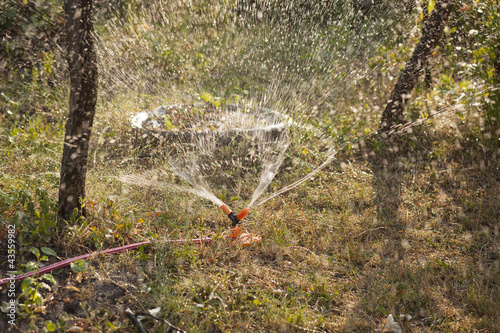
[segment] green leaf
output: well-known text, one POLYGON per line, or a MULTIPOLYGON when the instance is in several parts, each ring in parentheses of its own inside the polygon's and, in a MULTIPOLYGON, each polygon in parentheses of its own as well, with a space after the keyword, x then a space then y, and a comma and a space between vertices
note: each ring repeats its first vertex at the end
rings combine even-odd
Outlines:
POLYGON ((33 283, 34 279, 30 277, 28 277, 24 279, 21 285, 21 290, 24 291, 33 283))
POLYGON ((31 262, 28 262, 25 266, 25 267, 27 271, 31 271, 38 270, 39 267, 38 263, 30 261, 31 262))
POLYGON ((56 284, 56 281, 52 274, 45 274, 40 277, 40 278, 45 280, 53 284, 56 284))
POLYGON ((46 327, 49 332, 54 332, 56 330, 56 326, 50 321, 46 321, 46 327))
POLYGON ((78 273, 87 271, 88 267, 88 265, 86 261, 84 260, 78 260, 70 264, 71 269, 74 273, 78 273))
POLYGON ((35 255, 38 259, 40 255, 40 252, 37 248, 33 247, 29 250, 34 254, 35 254, 35 255))
POLYGON ((28 297, 29 298, 36 293, 36 289, 30 286, 26 287, 26 289, 24 289, 22 294, 28 297))
POLYGON ((107 321, 106 324, 106 325, 112 329, 116 330, 117 329, 116 326, 114 326, 111 322, 107 321))
POLYGON ((240 200, 242 198, 238 196, 235 196, 230 198, 230 202, 232 202, 236 200, 240 200))
POLYGON ((2 305, 0 307, 0 311, 4 313, 8 313, 8 312, 10 308, 9 303, 8 303, 4 301, 2 301, 2 305))
POLYGON ((171 122, 170 120, 165 120, 165 126, 168 132, 169 131, 170 131, 174 129, 175 127, 171 122))
POLYGON ((428 10, 429 14, 431 13, 434 8, 436 4, 436 1, 434 0, 429 0, 428 3, 428 10))
POLYGON ((57 253, 53 250, 47 247, 41 247, 41 251, 46 254, 49 255, 57 257, 57 253))
POLYGON ((78 208, 75 207, 71 215, 70 216, 70 224, 75 224, 75 223, 78 218, 79 213, 78 208))
POLYGON ((51 288, 47 283, 43 282, 39 282, 38 285, 39 288, 47 289, 47 290, 51 291, 51 288))
POLYGON ((212 100, 213 100, 213 96, 210 94, 206 92, 202 93, 201 92, 200 98, 206 102, 208 102, 212 100))
POLYGON ((35 304, 42 306, 43 304, 43 299, 42 295, 38 292, 35 292, 32 296, 32 298, 35 304))

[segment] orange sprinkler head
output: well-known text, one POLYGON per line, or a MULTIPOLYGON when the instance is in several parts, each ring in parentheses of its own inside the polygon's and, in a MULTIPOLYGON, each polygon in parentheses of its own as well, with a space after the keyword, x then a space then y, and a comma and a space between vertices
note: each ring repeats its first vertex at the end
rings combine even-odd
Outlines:
POLYGON ((224 212, 226 215, 230 215, 232 212, 232 211, 226 204, 222 204, 221 207, 221 208, 224 212))
POLYGON ((245 208, 236 215, 237 219, 240 221, 247 216, 248 212, 249 212, 249 208, 247 207, 245 208))
POLYGON ((233 227, 239 224, 240 221, 247 215, 249 211, 248 207, 245 208, 237 214, 236 214, 225 204, 221 204, 221 208, 233 223, 233 227))

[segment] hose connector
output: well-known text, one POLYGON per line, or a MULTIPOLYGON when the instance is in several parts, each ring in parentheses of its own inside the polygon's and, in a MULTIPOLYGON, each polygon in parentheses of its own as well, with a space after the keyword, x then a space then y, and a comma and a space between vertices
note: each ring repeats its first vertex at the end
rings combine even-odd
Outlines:
POLYGON ((243 218, 248 214, 249 210, 249 207, 245 208, 237 214, 236 214, 225 204, 221 204, 221 208, 228 217, 232 222, 232 226, 234 227, 238 225, 243 218))

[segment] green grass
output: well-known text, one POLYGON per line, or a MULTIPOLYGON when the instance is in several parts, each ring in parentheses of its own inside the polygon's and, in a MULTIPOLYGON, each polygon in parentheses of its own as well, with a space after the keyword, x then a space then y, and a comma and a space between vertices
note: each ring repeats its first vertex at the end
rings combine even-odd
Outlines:
MULTIPOLYGON (((88 172, 89 218, 76 223, 69 233, 48 243, 60 256, 69 257, 92 250, 147 239, 157 239, 153 245, 139 251, 92 259, 88 271, 60 281, 59 289, 75 284, 79 291, 74 296, 82 312, 64 314, 87 329, 111 331, 113 325, 123 331, 135 331, 130 323, 117 315, 125 304, 138 312, 160 307, 158 316, 187 331, 369 331, 379 328, 384 318, 391 313, 406 331, 420 332, 484 330, 494 332, 499 325, 498 280, 499 275, 498 252, 499 189, 496 168, 475 166, 474 142, 457 150, 453 137, 441 134, 438 140, 429 133, 428 146, 418 144, 412 152, 411 138, 403 138, 390 144, 397 153, 385 151, 365 159, 362 153, 343 152, 335 163, 314 179, 252 211, 243 226, 263 237, 262 244, 240 249, 221 239, 210 245, 168 245, 161 242, 161 238, 191 238, 223 232, 229 222, 217 208, 202 200, 184 195, 122 185, 110 173, 137 169, 132 161, 126 165, 100 162, 88 172), (116 298, 96 297, 100 287, 117 294, 116 298), (428 154, 443 150, 434 164, 430 163, 428 154), (402 160, 410 151, 416 162, 402 160), (159 217, 149 214, 156 211, 165 212, 159 217)), ((2 180, 4 193, 12 193, 10 187, 46 186, 40 180, 34 185, 19 185, 18 179, 9 177, 2 180)), ((143 324, 156 332, 164 324, 148 318, 143 324)), ((16 159, 11 158, 4 169, 12 175, 16 159)), ((8 221, 15 207, 4 207, 3 218, 8 221)), ((40 327, 48 315, 39 314, 34 322, 40 327)), ((24 155, 24 147, 18 150, 9 149, 10 153, 20 157, 24 155)), ((56 303, 47 303, 47 314, 52 310, 56 303)), ((47 244, 41 239, 31 244, 37 246, 47 244)))
MULTIPOLYGON (((58 180, 68 94, 68 80, 53 88, 40 72, 19 80, 3 79, 0 120, 0 225, 18 223, 18 266, 42 261, 31 248, 51 247, 61 259, 144 240, 153 240, 153 244, 142 249, 89 260, 89 265, 52 273, 58 283, 39 289, 43 305, 18 294, 20 303, 36 305, 18 314, 17 324, 25 331, 49 330, 51 321, 61 332, 74 324, 93 332, 135 332, 135 328, 122 311, 129 306, 136 314, 159 308, 155 316, 189 332, 363 332, 379 330, 390 313, 405 332, 498 332, 500 313, 500 252, 499 245, 500 197, 498 130, 485 122, 489 84, 475 74, 461 72, 463 80, 455 80, 452 74, 461 69, 444 63, 435 64, 435 86, 429 91, 419 85, 405 111, 411 120, 425 118, 424 124, 384 141, 375 135, 380 116, 404 59, 411 54, 409 45, 399 46, 392 40, 379 47, 365 50, 371 58, 332 59, 327 71, 307 76, 305 71, 275 77, 286 66, 307 58, 306 65, 325 65, 311 49, 311 41, 336 45, 336 40, 321 36, 311 37, 302 45, 294 45, 286 30, 276 34, 263 22, 231 26, 231 12, 219 16, 215 5, 185 7, 173 2, 167 12, 172 26, 161 27, 160 11, 149 8, 162 3, 152 2, 143 8, 132 3, 125 16, 98 22, 96 29, 101 39, 101 81, 99 103, 92 136, 87 182, 87 217, 55 227, 58 180), (163 161, 145 157, 134 143, 134 135, 126 119, 135 112, 163 105, 199 101, 208 93, 223 100, 259 103, 279 109, 322 129, 340 147, 336 160, 314 178, 252 210, 242 225, 250 232, 262 236, 262 242, 243 249, 220 237, 229 231, 230 222, 218 207, 200 198, 178 192, 126 185, 117 180, 118 175, 136 173, 160 165, 163 161), (216 239, 211 245, 167 244, 162 239, 198 238, 205 235, 216 239), (347 64, 358 71, 358 81, 336 86, 342 79, 355 77, 346 73, 347 64), (449 111, 429 118, 437 109, 449 111), (261 66, 264 59, 270 59, 265 71, 261 66), (157 67, 148 69, 146 58, 157 67), (123 48, 129 51, 120 59, 123 48)), ((276 190, 300 177, 304 169, 292 168, 289 158, 268 191, 276 190)), ((317 154, 300 155, 300 144, 317 144, 312 140, 294 143, 292 157, 300 157, 305 164, 318 165, 317 154)), ((141 322, 152 332, 163 331, 168 324, 146 316, 141 322)), ((232 189, 216 189, 230 199, 232 189)), ((2 242, 7 235, 5 227, 0 234, 2 242)), ((241 192, 252 190, 243 183, 241 192)), ((243 199, 230 204, 243 206, 243 199)), ((436 56, 447 59, 444 50, 436 56)))

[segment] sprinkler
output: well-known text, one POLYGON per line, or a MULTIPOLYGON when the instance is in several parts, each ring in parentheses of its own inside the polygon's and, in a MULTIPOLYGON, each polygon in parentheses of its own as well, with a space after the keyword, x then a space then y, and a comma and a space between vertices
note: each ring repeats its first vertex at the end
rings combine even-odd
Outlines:
MULTIPOLYGON (((40 268, 39 270, 17 275, 2 279, 0 279, 0 286, 7 284, 9 282, 13 283, 25 279, 26 277, 39 276, 52 271, 66 266, 78 260, 85 260, 96 256, 100 254, 109 254, 137 248, 137 247, 151 244, 150 240, 113 248, 106 250, 93 252, 68 259, 40 268)), ((231 233, 226 238, 232 239, 234 244, 238 244, 242 246, 248 246, 260 242, 261 237, 256 235, 250 234, 246 232, 242 232, 240 222, 249 213, 249 207, 245 208, 236 214, 225 204, 222 204, 221 207, 224 212, 230 219, 233 223, 231 233)), ((208 244, 212 242, 212 238, 201 238, 197 239, 192 239, 164 240, 164 242, 182 244, 186 243, 203 244, 208 244)))
POLYGON ((248 207, 245 208, 237 214, 236 214, 225 204, 221 204, 221 208, 224 212, 229 218, 232 222, 232 226, 233 228, 237 226, 241 221, 247 215, 249 211, 248 207))
MULTIPOLYGON (((249 235, 251 234, 245 233, 242 234, 242 231, 240 223, 243 218, 248 214, 249 210, 248 206, 242 210, 237 214, 236 214, 225 204, 221 204, 221 208, 224 212, 229 218, 232 222, 232 230, 230 234, 230 238, 234 241, 244 236, 248 238, 249 237, 244 235, 249 235)), ((246 242, 243 246, 247 246, 251 244, 251 243, 246 242)))

